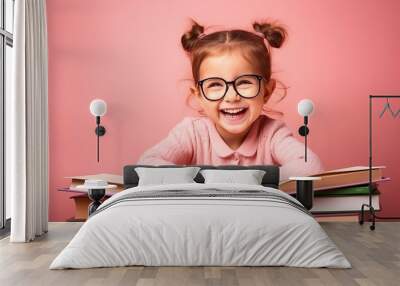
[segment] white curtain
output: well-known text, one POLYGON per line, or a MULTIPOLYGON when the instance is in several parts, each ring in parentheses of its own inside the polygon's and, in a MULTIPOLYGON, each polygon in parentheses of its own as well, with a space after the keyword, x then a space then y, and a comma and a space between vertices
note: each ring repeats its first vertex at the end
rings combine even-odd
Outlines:
POLYGON ((30 241, 46 232, 48 228, 48 89, 47 76, 48 72, 47 57, 47 33, 45 0, 16 0, 14 10, 14 51, 13 91, 6 101, 7 108, 6 115, 6 187, 11 188, 11 231, 10 242, 26 242, 30 241))

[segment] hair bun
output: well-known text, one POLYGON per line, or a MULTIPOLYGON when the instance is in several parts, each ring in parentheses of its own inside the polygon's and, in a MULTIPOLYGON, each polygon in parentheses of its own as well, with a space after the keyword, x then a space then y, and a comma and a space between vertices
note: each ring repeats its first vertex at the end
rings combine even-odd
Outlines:
POLYGON ((190 52, 198 39, 200 36, 204 31, 204 27, 200 25, 195 21, 192 19, 191 18, 192 24, 191 30, 182 35, 181 40, 182 45, 185 51, 190 52))
POLYGON ((258 32, 262 33, 267 40, 270 46, 274 47, 275 48, 280 48, 285 40, 287 35, 287 34, 286 30, 282 27, 281 26, 269 23, 262 23, 254 22, 253 25, 253 29, 257 32, 258 32))

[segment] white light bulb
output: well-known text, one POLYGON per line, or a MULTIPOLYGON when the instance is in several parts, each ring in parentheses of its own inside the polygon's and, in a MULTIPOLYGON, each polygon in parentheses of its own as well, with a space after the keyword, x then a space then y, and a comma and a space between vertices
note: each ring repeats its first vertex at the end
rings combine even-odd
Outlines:
POLYGON ((314 106, 313 102, 311 100, 307 99, 302 99, 298 104, 298 112, 302 117, 307 116, 311 114, 313 110, 314 106))
POLYGON ((104 116, 107 110, 107 105, 105 101, 100 99, 95 99, 91 101, 90 106, 90 112, 95 116, 104 116))

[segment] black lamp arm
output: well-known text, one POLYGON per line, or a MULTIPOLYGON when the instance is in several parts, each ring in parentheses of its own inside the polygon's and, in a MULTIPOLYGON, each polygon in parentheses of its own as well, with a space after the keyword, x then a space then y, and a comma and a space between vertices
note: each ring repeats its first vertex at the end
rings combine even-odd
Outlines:
POLYGON ((104 135, 106 132, 106 131, 105 127, 100 125, 100 116, 96 116, 96 125, 95 133, 97 137, 97 160, 99 163, 99 137, 104 135))
POLYGON ((305 137, 305 162, 307 162, 307 136, 309 132, 309 130, 307 126, 308 122, 308 116, 304 116, 304 125, 301 126, 298 131, 301 136, 305 137))

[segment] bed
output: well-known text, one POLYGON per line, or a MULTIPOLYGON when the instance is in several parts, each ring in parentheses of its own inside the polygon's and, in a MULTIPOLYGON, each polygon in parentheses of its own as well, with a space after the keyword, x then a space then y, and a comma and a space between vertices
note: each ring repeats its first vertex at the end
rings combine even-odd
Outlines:
POLYGON ((256 166, 195 166, 202 170, 250 170, 262 170, 263 174, 259 184, 204 182, 204 175, 199 172, 194 178, 194 182, 145 185, 139 185, 138 168, 179 168, 185 166, 159 166, 129 165, 124 168, 124 182, 125 190, 106 200, 82 226, 75 236, 50 265, 50 269, 109 267, 136 265, 153 266, 271 266, 351 268, 351 264, 305 207, 294 198, 278 189, 279 179, 279 167, 270 165, 256 166))

